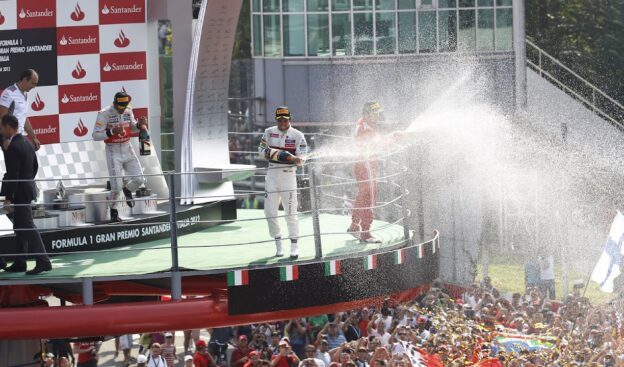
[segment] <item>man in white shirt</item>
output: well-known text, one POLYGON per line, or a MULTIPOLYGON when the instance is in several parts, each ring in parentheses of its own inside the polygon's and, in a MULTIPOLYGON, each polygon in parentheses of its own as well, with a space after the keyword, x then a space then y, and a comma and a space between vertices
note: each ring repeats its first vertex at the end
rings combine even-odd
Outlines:
POLYGON ((28 69, 21 72, 19 81, 5 89, 0 96, 0 119, 8 113, 14 115, 18 120, 19 126, 18 133, 22 134, 26 133, 30 137, 35 148, 35 150, 39 150, 41 145, 35 134, 31 124, 27 116, 28 111, 27 98, 27 93, 37 86, 39 77, 36 71, 32 69, 28 69))

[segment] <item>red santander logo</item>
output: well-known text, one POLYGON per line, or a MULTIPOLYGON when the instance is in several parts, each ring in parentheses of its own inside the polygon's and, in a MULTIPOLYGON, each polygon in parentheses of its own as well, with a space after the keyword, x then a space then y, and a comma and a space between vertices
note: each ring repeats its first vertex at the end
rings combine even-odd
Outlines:
POLYGON ((71 13, 70 18, 74 21, 78 22, 84 20, 85 16, 85 14, 82 10, 78 2, 76 5, 73 12, 71 13))
POLYGON ((75 68, 72 72, 72 77, 75 79, 81 79, 85 77, 87 73, 86 72, 86 71, 82 66, 80 62, 81 61, 78 61, 75 68))
POLYGON ((102 82, 133 80, 141 80, 147 78, 146 56, 146 52, 126 52, 124 53, 114 53, 100 54, 100 65, 102 65, 100 76, 102 82))
POLYGON ((3 25, 5 22, 5 18, 3 14, 2 13, 1 11, 0 13, 0 25, 3 25))
POLYGON ((37 112, 42 110, 45 108, 45 104, 38 93, 37 93, 36 97, 32 104, 31 105, 32 110, 37 112))
POLYGON ((88 129, 84 124, 81 118, 80 118, 77 125, 74 129, 73 131, 75 136, 80 137, 84 136, 88 133, 88 129))
POLYGON ((21 0, 16 2, 18 7, 17 28, 20 29, 43 28, 54 28, 56 25, 56 0, 21 0))
POLYGON ((124 30, 120 30, 118 37, 114 40, 114 45, 119 48, 124 48, 130 45, 130 40, 125 34, 123 31, 124 30))

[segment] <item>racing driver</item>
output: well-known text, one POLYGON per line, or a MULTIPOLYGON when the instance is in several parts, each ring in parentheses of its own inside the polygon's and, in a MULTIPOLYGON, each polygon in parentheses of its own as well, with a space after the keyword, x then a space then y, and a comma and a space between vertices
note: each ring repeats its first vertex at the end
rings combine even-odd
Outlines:
POLYGON ((117 209, 121 200, 122 190, 129 207, 134 206, 132 192, 138 189, 145 183, 145 179, 142 175, 143 171, 139 161, 130 143, 130 133, 142 130, 147 130, 147 119, 143 116, 137 122, 129 105, 131 98, 126 92, 116 92, 112 105, 99 112, 92 136, 95 141, 105 141, 108 171, 110 176, 111 195, 110 200, 110 210, 111 222, 121 222, 117 209))
POLYGON ((268 224, 270 236, 275 239, 276 251, 275 257, 283 257, 282 238, 280 226, 278 222, 278 209, 281 202, 285 212, 285 217, 291 242, 290 259, 297 259, 299 255, 298 250, 299 223, 297 212, 298 205, 297 194, 296 167, 303 164, 304 155, 308 152, 307 144, 303 133, 291 126, 291 115, 288 107, 283 106, 276 109, 275 117, 277 124, 266 129, 262 137, 259 147, 259 153, 261 157, 269 161, 265 182, 265 196, 264 211, 268 224))

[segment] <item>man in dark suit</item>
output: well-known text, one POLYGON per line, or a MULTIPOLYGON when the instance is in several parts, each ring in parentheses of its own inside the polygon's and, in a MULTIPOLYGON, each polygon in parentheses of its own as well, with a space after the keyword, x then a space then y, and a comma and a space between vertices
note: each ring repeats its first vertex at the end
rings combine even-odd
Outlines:
POLYGON ((26 272, 26 257, 19 258, 9 267, 4 271, 15 272, 25 271, 28 276, 51 270, 51 264, 46 252, 42 239, 35 226, 33 220, 31 203, 36 197, 36 187, 34 179, 38 170, 38 163, 33 145, 25 139, 23 135, 18 132, 18 119, 14 116, 8 114, 2 117, 2 136, 9 141, 5 146, 5 156, 6 172, 0 192, 5 198, 4 207, 7 212, 13 212, 13 226, 19 243, 27 244, 23 250, 25 254, 29 252, 35 253, 36 265, 32 270, 26 272))

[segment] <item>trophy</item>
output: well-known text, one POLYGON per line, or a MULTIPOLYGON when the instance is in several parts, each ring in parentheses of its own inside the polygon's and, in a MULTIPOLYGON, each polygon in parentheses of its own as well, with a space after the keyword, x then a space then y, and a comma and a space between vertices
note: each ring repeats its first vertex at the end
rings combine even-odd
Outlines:
POLYGON ((53 201, 54 203, 53 208, 57 210, 61 210, 68 209, 69 206, 68 201, 66 197, 66 189, 62 181, 59 181, 57 185, 57 192, 56 196, 53 201))

